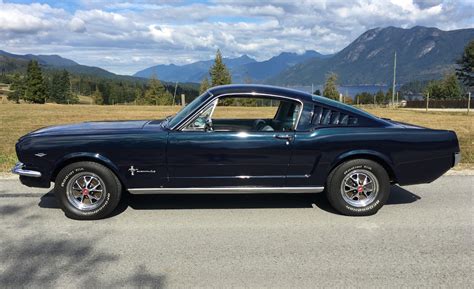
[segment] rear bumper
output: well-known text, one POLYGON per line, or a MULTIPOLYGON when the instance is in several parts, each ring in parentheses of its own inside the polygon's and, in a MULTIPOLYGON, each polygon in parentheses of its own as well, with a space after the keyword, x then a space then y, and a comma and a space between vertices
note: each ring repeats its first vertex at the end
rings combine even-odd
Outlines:
POLYGON ((454 158, 453 167, 457 165, 461 160, 461 153, 459 152, 455 153, 454 154, 454 158))
POLYGON ((37 171, 24 169, 24 164, 20 162, 19 162, 12 168, 11 172, 15 174, 17 174, 21 176, 37 178, 41 178, 42 175, 41 172, 37 171))

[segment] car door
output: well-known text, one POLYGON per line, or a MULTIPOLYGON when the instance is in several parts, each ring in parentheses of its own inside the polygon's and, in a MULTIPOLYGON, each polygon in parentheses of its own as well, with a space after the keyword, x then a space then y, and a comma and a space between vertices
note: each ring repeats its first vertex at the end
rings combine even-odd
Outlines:
POLYGON ((167 154, 167 159, 170 187, 205 187, 228 186, 263 186, 267 187, 284 186, 291 153, 291 145, 294 133, 258 132, 182 131, 174 131, 169 134, 167 154))
POLYGON ((217 103, 213 103, 214 108, 210 107, 203 109, 203 117, 198 117, 190 123, 190 127, 195 122, 197 129, 170 131, 167 148, 167 161, 170 187, 225 187, 244 186, 275 187, 284 186, 291 155, 291 149, 294 138, 294 131, 254 131, 242 129, 247 122, 235 130, 215 131, 200 129, 206 121, 207 116, 212 114, 217 103))

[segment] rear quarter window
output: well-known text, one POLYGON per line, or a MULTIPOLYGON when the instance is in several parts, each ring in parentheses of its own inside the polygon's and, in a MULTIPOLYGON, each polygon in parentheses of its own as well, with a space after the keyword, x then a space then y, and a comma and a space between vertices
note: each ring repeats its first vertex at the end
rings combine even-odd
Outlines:
POLYGON ((319 127, 332 126, 354 126, 358 125, 359 121, 358 117, 349 114, 330 107, 326 107, 318 105, 314 105, 313 114, 311 120, 311 125, 315 128, 319 127))

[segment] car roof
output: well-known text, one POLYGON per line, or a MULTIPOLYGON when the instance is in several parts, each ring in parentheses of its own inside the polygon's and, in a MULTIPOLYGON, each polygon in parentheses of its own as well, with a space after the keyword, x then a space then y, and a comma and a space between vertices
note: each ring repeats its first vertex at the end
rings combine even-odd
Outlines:
POLYGON ((304 101, 312 102, 312 95, 308 93, 292 89, 274 86, 267 85, 247 84, 233 84, 227 85, 216 86, 209 89, 209 92, 214 95, 218 95, 230 93, 249 93, 253 92, 255 93, 262 94, 279 95, 286 96, 304 101))

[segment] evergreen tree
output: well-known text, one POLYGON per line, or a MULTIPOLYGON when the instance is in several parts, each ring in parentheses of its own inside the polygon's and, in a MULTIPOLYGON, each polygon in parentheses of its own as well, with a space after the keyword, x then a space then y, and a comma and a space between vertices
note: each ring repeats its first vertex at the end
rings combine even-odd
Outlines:
POLYGON ((48 97, 49 101, 50 101, 58 103, 65 103, 65 100, 63 96, 62 89, 60 81, 61 77, 59 73, 54 73, 51 77, 51 81, 48 86, 48 97))
POLYGON ((72 93, 71 88, 71 84, 69 71, 63 70, 62 72, 58 72, 53 74, 51 80, 49 84, 48 95, 48 100, 61 104, 71 104, 78 103, 79 101, 78 97, 72 93))
POLYGON ((136 105, 137 104, 144 104, 144 97, 143 92, 140 88, 136 87, 138 88, 135 88, 134 97, 136 105))
POLYGON ((331 73, 327 76, 323 91, 323 96, 334 100, 338 100, 339 98, 339 92, 337 89, 337 74, 333 73, 331 73))
POLYGON ((162 84, 156 77, 157 76, 153 75, 149 82, 149 86, 147 90, 145 92, 144 98, 144 102, 145 104, 156 105, 171 105, 172 101, 172 96, 165 88, 162 84))
POLYGON ((8 100, 13 101, 17 103, 24 97, 25 93, 25 88, 24 81, 19 73, 15 73, 13 76, 12 82, 10 86, 10 90, 13 90, 7 95, 8 100))
POLYGON ((37 103, 45 103, 46 97, 46 89, 42 74, 41 68, 39 66, 38 62, 34 60, 31 60, 28 65, 27 72, 26 83, 25 100, 30 102, 37 103))
MULTIPOLYGON (((375 95, 376 105, 377 103, 380 104, 384 104, 386 101, 386 96, 382 90, 379 90, 375 95)), ((391 95, 391 90, 389 90, 390 92, 391 95)), ((373 104, 373 99, 372 102, 373 104)))
MULTIPOLYGON (((374 95, 368 92, 362 92, 357 94, 356 94, 355 98, 356 104, 358 100, 359 105, 360 104, 373 104, 374 102, 374 95)), ((383 95, 383 92, 382 93, 383 95)))
POLYGON ((210 68, 211 84, 213 86, 223 85, 232 83, 231 75, 225 64, 223 62, 222 56, 220 50, 218 49, 216 53, 215 61, 212 67, 210 68))
POLYGON ((317 89, 312 93, 315 95, 319 95, 320 96, 321 95, 321 91, 318 89, 317 89))
POLYGON ((92 95, 93 102, 100 105, 104 103, 104 102, 102 94, 99 89, 97 85, 96 86, 94 93, 92 95))
POLYGON ((79 101, 78 97, 72 93, 71 88, 71 84, 70 75, 68 71, 64 70, 63 71, 60 78, 60 85, 63 95, 65 102, 65 103, 72 104, 78 103, 79 101))
POLYGON ((456 76, 456 74, 452 73, 446 75, 442 82, 443 82, 443 89, 444 99, 457 99, 462 97, 462 90, 460 85, 456 76))
POLYGON ((425 98, 429 94, 430 99, 443 99, 443 89, 442 82, 438 80, 434 80, 436 81, 432 81, 427 85, 423 94, 425 98))
POLYGON ((458 63, 460 67, 456 69, 456 73, 459 79, 467 86, 471 88, 474 87, 474 40, 471 40, 465 48, 462 56, 458 63))
POLYGON ((208 90, 209 88, 209 81, 207 77, 205 77, 202 81, 200 85, 199 92, 201 94, 208 90))
POLYGON ((429 83, 425 89, 424 93, 425 97, 429 93, 431 99, 456 99, 462 97, 462 90, 460 85, 457 79, 455 74, 451 73, 446 75, 442 80, 436 80, 429 83))

